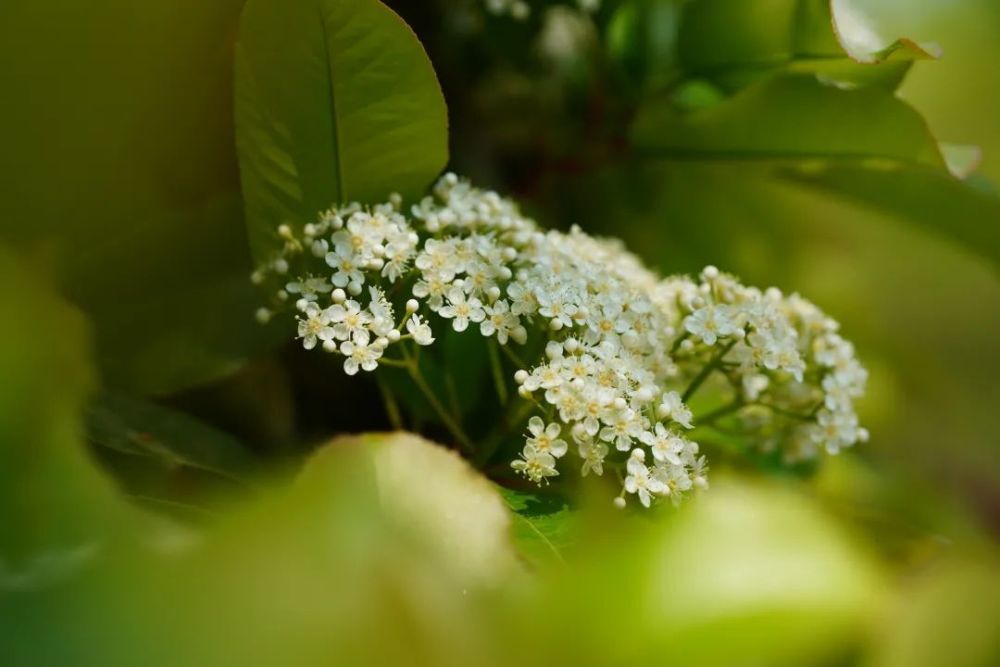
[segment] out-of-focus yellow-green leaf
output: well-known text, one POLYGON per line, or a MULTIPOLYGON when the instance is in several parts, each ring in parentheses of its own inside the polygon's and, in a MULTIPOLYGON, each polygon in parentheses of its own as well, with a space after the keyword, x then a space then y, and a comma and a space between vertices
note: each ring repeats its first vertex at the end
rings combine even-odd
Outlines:
POLYGON ((673 665, 732 665, 747 662, 770 665, 811 665, 835 655, 848 655, 861 641, 865 625, 883 598, 884 584, 878 567, 833 521, 804 497, 786 490, 720 481, 707 493, 671 517, 653 517, 651 525, 624 531, 621 521, 581 556, 581 562, 559 579, 541 600, 536 600, 525 622, 555 636, 573 638, 561 645, 567 664, 638 664, 654 660, 673 665))
POLYGON ((378 0, 249 0, 242 16, 236 51, 236 129, 247 224, 254 256, 259 262, 268 259, 278 248, 277 228, 280 224, 303 225, 334 204, 356 201, 367 203, 384 202, 393 191, 410 198, 422 194, 447 161, 447 110, 434 71, 419 41, 406 24, 378 0))
POLYGON ((15 664, 158 665, 334 664, 499 665, 503 663, 501 625, 493 626, 481 598, 519 571, 508 542, 509 517, 496 490, 455 455, 414 435, 388 434, 336 439, 311 459, 294 483, 281 483, 257 501, 235 509, 193 538, 177 539, 141 553, 109 554, 99 567, 62 586, 28 598, 0 599, 0 634, 6 657, 15 664))
POLYGON ((256 298, 247 278, 251 269, 242 214, 232 127, 232 44, 241 0, 96 0, 92 2, 9 0, 0 5, 0 78, 5 102, 0 108, 5 144, 0 159, 0 240, 50 268, 65 296, 84 310, 93 320, 98 362, 105 383, 145 393, 164 393, 217 377, 235 368, 244 357, 267 347, 274 333, 252 325, 256 298))
POLYGON ((315 455, 301 475, 306 483, 316 484, 321 476, 331 474, 346 456, 361 456, 370 461, 378 500, 384 509, 419 539, 427 541, 441 560, 458 576, 487 581, 509 574, 516 568, 515 555, 510 543, 510 517, 499 491, 456 453, 413 434, 399 432, 388 434, 337 438, 315 455))
POLYGON ((64 576, 108 547, 109 542, 127 529, 132 520, 130 511, 118 497, 109 479, 92 464, 84 447, 80 411, 95 382, 90 359, 90 333, 81 313, 55 296, 43 278, 20 265, 6 249, 0 248, 0 378, 0 507, 0 590, 38 588, 64 576))
POLYGON ((781 171, 790 181, 836 196, 871 207, 920 225, 960 242, 970 250, 995 262, 1000 261, 1000 198, 992 193, 979 190, 939 170, 889 161, 872 161, 867 164, 857 165, 818 164, 787 168, 781 171))
POLYGON ((955 557, 924 572, 901 594, 882 620, 876 635, 870 659, 863 664, 873 667, 935 667, 941 665, 952 667, 990 667, 1000 663, 1000 559, 993 553, 978 557, 955 557))
POLYGON ((917 112, 892 95, 878 89, 868 88, 847 91, 824 85, 809 75, 784 75, 755 83, 718 105, 686 113, 678 113, 667 98, 661 97, 650 101, 640 109, 632 130, 632 138, 637 147, 658 156, 698 159, 790 159, 813 158, 848 159, 883 157, 944 168, 944 161, 935 141, 917 112))

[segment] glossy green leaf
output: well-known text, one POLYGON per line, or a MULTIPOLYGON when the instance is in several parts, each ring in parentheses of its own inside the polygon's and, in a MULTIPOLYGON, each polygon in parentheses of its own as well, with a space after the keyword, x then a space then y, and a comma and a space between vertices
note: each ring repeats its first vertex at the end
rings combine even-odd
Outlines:
POLYGON ((971 251, 995 262, 1000 261, 1000 196, 979 190, 936 169, 930 169, 888 161, 875 161, 857 165, 825 164, 783 169, 780 173, 789 180, 819 191, 865 205, 918 224, 958 241, 971 251))
POLYGON ((574 540, 572 528, 573 515, 568 505, 559 498, 500 487, 500 493, 513 514, 512 534, 515 546, 523 558, 536 567, 542 567, 557 563, 565 563, 565 552, 574 540))
POLYGON ((260 261, 275 251, 279 224, 301 225, 315 219, 319 212, 334 204, 355 200, 367 203, 384 202, 393 191, 411 198, 421 194, 447 162, 447 112, 435 74, 418 40, 403 21, 378 0, 249 0, 242 16, 236 51, 236 131, 247 223, 254 255, 260 261))
POLYGON ((894 96, 881 90, 868 88, 847 91, 824 85, 809 75, 789 75, 770 78, 752 85, 716 106, 684 114, 675 111, 669 99, 664 97, 649 101, 639 112, 632 130, 633 143, 642 150, 659 156, 699 159, 774 159, 887 157, 902 161, 944 167, 944 162, 936 143, 919 114, 894 96))

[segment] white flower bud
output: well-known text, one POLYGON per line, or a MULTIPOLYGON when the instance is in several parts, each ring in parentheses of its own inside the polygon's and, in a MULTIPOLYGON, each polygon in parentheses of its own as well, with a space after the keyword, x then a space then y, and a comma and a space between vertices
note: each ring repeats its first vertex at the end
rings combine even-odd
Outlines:
POLYGON ((576 352, 579 348, 579 342, 574 338, 568 338, 563 344, 566 351, 572 354, 576 352))
POLYGON ((255 285, 260 285, 265 281, 265 277, 262 271, 257 270, 252 273, 250 278, 251 282, 255 285))
POLYGON ((357 296, 361 294, 363 287, 361 283, 357 282, 352 282, 348 284, 347 292, 353 296, 357 296))
POLYGON ((341 304, 346 300, 347 296, 344 290, 340 288, 337 288, 332 291, 331 297, 333 302, 337 304, 341 304))
POLYGON ((415 299, 410 298, 406 303, 405 306, 407 313, 412 313, 416 312, 419 308, 419 302, 415 299))
POLYGON ((710 265, 703 268, 702 275, 705 280, 715 280, 719 275, 719 270, 714 266, 710 265))
POLYGON ((334 353, 338 351, 338 343, 334 340, 327 340, 322 343, 323 350, 329 353, 334 353))
POLYGON ((285 224, 281 224, 278 228, 278 234, 283 238, 287 239, 292 238, 292 231, 289 225, 285 224))
POLYGON ((618 509, 624 509, 626 506, 626 501, 624 497, 616 497, 613 501, 614 507, 618 509))
POLYGON ((522 385, 518 389, 518 393, 522 398, 526 399, 530 399, 532 395, 532 392, 522 385))
POLYGON ((501 252, 501 255, 504 261, 508 262, 512 262, 517 258, 518 254, 516 249, 509 246, 505 246, 501 252))
POLYGON ((384 337, 378 337, 374 342, 375 346, 383 349, 389 346, 389 342, 388 338, 383 336, 384 337))
POLYGON ((526 381, 530 374, 525 370, 521 369, 514 374, 514 380, 518 385, 522 385, 526 381))
POLYGON ((549 328, 554 331, 558 331, 562 329, 564 325, 561 320, 557 319, 553 319, 549 321, 549 328))
POLYGON ((626 400, 621 397, 616 397, 613 402, 614 407, 618 410, 623 410, 627 408, 628 404, 626 400))
POLYGON ((338 215, 333 217, 331 221, 331 225, 333 229, 338 230, 342 229, 344 225, 343 219, 338 215))
POLYGON ((272 266, 275 272, 279 274, 286 274, 289 269, 288 263, 284 258, 279 258, 274 261, 272 266))
POLYGON ((693 350, 694 346, 694 342, 690 339, 686 339, 680 343, 680 350, 684 352, 689 352, 693 350))
POLYGON ((491 302, 495 302, 501 295, 501 291, 499 287, 494 285, 490 287, 487 291, 487 295, 490 301, 491 302))
POLYGON ((308 305, 309 301, 304 298, 299 298, 295 303, 295 307, 300 311, 304 311, 308 305))
POLYGON ((644 450, 636 446, 630 453, 630 457, 636 460, 641 462, 645 461, 646 454, 644 450))
POLYGON ((393 329, 388 332, 387 337, 390 343, 395 343, 399 341, 401 337, 400 331, 396 329, 393 329))
POLYGON ((277 291, 276 295, 279 300, 285 302, 283 301, 287 301, 288 297, 288 293, 283 289, 277 291))
POLYGON ((255 317, 256 321, 261 324, 266 324, 271 320, 272 314, 270 310, 262 307, 256 310, 255 317))
POLYGON ((313 237, 317 235, 316 226, 312 223, 308 223, 304 225, 303 232, 305 235, 313 237))

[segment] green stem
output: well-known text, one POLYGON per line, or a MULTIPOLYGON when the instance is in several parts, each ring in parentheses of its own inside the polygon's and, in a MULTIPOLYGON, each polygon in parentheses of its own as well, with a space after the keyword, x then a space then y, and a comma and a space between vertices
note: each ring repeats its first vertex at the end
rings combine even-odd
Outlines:
POLYGON ((445 408, 438 399, 433 390, 427 383, 420 371, 416 357, 410 357, 403 346, 404 353, 410 361, 407 367, 409 375, 446 428, 467 453, 471 454, 474 450, 473 444, 460 425, 445 408))
POLYGON ((686 403, 712 372, 718 368, 721 363, 722 359, 736 343, 737 341, 733 340, 718 351, 714 357, 707 363, 693 380, 684 392, 682 396, 682 401, 686 403))
POLYGON ((488 341, 488 347, 492 373, 500 404, 505 406, 508 402, 508 391, 503 372, 502 364, 498 350, 499 346, 497 342, 492 339, 488 341))
POLYGON ((395 397, 390 388, 381 374, 376 374, 376 380, 390 422, 395 430, 403 430, 403 423, 399 407, 395 397))
POLYGON ((694 423, 698 426, 707 426, 711 425, 720 418, 737 411, 743 408, 746 404, 741 400, 737 399, 731 403, 712 411, 702 417, 695 418, 694 423))

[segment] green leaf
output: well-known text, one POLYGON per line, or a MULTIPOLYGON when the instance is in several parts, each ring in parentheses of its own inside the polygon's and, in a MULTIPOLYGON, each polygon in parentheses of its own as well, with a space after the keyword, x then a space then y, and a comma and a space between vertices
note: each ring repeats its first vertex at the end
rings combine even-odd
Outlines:
POLYGON ((934 45, 922 45, 905 38, 890 42, 879 38, 866 16, 850 2, 839 0, 760 0, 751 3, 740 0, 703 0, 685 5, 678 49, 680 61, 690 75, 706 77, 734 92, 760 78, 780 71, 813 73, 846 87, 875 85, 890 90, 897 88, 914 60, 940 57, 934 45))
POLYGON ((537 568, 565 562, 565 551, 573 542, 572 522, 573 516, 569 506, 558 498, 498 487, 501 495, 514 516, 512 531, 515 546, 523 558, 537 568))
POLYGON ((641 108, 632 129, 632 140, 640 149, 659 156, 698 159, 794 159, 813 158, 854 159, 868 157, 883 157, 944 168, 944 161, 936 143, 919 114, 895 96, 878 89, 868 88, 845 91, 824 85, 809 75, 786 75, 773 77, 751 85, 718 105, 684 114, 676 111, 670 99, 662 96, 650 101, 641 108))
POLYGON ((145 393, 166 393, 218 377, 270 344, 274 334, 252 324, 256 298, 246 279, 252 269, 242 213, 232 125, 232 37, 243 0, 96 0, 82 4, 73 0, 6 0, 0 8, 0 78, 4 83, 4 104, 0 105, 0 124, 7 138, 0 160, 0 240, 51 269, 63 295, 86 312, 93 322, 102 379, 120 389, 145 393), (150 359, 161 360, 154 372, 150 359))
POLYGON ((5 323, 0 336, 0 473, 0 590, 44 587, 88 561, 133 524, 131 510, 118 496, 110 480, 90 461, 81 436, 80 411, 86 395, 94 386, 94 370, 90 362, 89 331, 82 315, 47 289, 44 279, 20 265, 5 249, 0 248, 0 318, 5 323))
POLYGON ((960 242, 968 249, 995 262, 1000 262, 1000 196, 973 187, 940 170, 888 161, 873 161, 860 165, 821 164, 781 169, 779 173, 785 178, 800 185, 871 207, 925 227, 960 242))
POLYGON ((276 228, 281 224, 303 225, 331 205, 354 200, 369 203, 384 201, 394 191, 411 198, 421 194, 447 162, 447 111, 432 66, 415 35, 401 19, 377 0, 249 0, 242 16, 236 51, 236 131, 247 223, 254 255, 260 262, 276 250, 276 228))
POLYGON ((188 467, 211 473, 234 481, 247 482, 254 476, 255 461, 242 444, 233 437, 183 413, 140 399, 104 392, 91 402, 87 410, 88 440, 95 445, 126 455, 151 459, 159 465, 169 468, 188 467))

